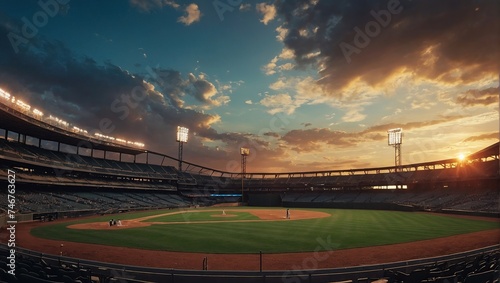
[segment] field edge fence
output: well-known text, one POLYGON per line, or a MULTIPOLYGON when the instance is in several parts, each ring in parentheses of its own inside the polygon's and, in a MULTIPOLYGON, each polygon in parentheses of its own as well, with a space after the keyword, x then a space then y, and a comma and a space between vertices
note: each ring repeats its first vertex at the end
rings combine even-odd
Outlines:
MULTIPOLYGON (((115 282, 199 282, 239 283, 246 282, 251 283, 264 282, 268 283, 281 282, 305 282, 314 283, 345 280, 356 282, 361 278, 383 278, 384 271, 388 269, 406 272, 429 265, 445 261, 451 263, 462 261, 480 255, 500 250, 500 245, 494 245, 478 249, 447 255, 380 264, 327 269, 307 270, 296 270, 292 272, 288 270, 262 271, 186 270, 163 268, 154 268, 125 265, 54 255, 45 254, 35 251, 17 247, 15 255, 19 258, 29 258, 33 260, 43 260, 52 265, 67 265, 82 266, 91 269, 92 275, 98 277, 107 282, 110 278, 114 278, 115 282)), ((0 254, 8 254, 9 248, 3 242, 0 246, 0 254)))

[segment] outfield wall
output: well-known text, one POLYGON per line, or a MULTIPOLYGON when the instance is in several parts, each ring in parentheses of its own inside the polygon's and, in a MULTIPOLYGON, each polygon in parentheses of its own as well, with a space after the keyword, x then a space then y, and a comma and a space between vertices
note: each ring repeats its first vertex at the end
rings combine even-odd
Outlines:
POLYGON ((447 209, 443 209, 438 212, 448 214, 463 215, 472 216, 487 217, 500 218, 500 212, 491 212, 475 211, 457 210, 447 209))
POLYGON ((270 207, 280 207, 283 205, 282 202, 282 195, 279 193, 264 192, 260 193, 248 193, 247 197, 248 201, 247 202, 249 206, 270 207))
POLYGON ((425 210, 420 207, 405 205, 390 203, 345 203, 323 202, 283 202, 283 207, 296 208, 324 208, 347 209, 379 210, 383 210, 404 211, 408 212, 421 211, 435 212, 439 213, 459 215, 463 215, 481 217, 485 217, 500 218, 500 213, 496 212, 471 211, 459 210, 446 209, 436 210, 425 210))
POLYGON ((412 206, 403 205, 391 203, 352 203, 330 202, 282 202, 283 207, 298 208, 325 208, 348 209, 353 209, 376 210, 384 210, 407 211, 415 211, 420 210, 412 206))

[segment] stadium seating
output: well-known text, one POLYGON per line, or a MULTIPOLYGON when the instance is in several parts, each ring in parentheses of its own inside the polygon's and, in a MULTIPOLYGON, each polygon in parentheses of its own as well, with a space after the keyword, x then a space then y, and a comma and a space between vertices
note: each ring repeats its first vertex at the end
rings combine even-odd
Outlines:
MULTIPOLYGON (((79 155, 70 153, 58 152, 16 142, 10 142, 0 138, 0 153, 10 156, 21 161, 33 161, 47 165, 51 165, 66 168, 73 170, 77 169, 82 171, 91 172, 111 173, 116 174, 125 175, 129 177, 152 177, 171 180, 176 178, 177 170, 172 167, 167 169, 163 166, 134 163, 130 163, 79 155)), ((188 174, 183 177, 193 179, 188 174)))
POLYGON ((447 262, 441 262, 438 264, 429 265, 422 268, 415 269, 407 273, 389 269, 384 272, 384 278, 387 278, 389 282, 412 282, 435 283, 446 282, 485 283, 489 282, 491 283, 498 282, 499 276, 499 265, 500 251, 496 251, 494 252, 480 255, 468 260, 455 263, 447 262))
POLYGON ((498 213, 500 208, 499 200, 500 198, 500 192, 495 189, 485 189, 481 191, 466 192, 461 191, 427 190, 428 191, 417 192, 406 190, 389 191, 385 190, 364 190, 342 191, 299 192, 284 193, 282 199, 284 206, 306 206, 313 207, 319 203, 330 205, 330 207, 337 207, 334 205, 347 203, 354 204, 358 204, 360 208, 365 204, 367 208, 372 204, 397 204, 414 207, 417 210, 423 209, 437 211, 447 210, 460 211, 471 211, 489 213, 498 213))

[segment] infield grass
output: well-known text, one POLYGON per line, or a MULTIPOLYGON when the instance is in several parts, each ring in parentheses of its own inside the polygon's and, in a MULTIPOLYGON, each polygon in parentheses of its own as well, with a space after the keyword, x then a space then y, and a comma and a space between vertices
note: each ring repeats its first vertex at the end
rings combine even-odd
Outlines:
POLYGON ((215 211, 212 210, 208 211, 195 211, 185 212, 181 211, 181 213, 166 215, 153 218, 144 221, 147 222, 188 222, 211 221, 226 221, 230 220, 234 221, 241 220, 259 220, 258 217, 248 212, 244 212, 236 211, 231 210, 226 212, 226 216, 222 216, 222 210, 215 211))
POLYGON ((325 212, 332 215, 324 218, 284 221, 234 222, 225 222, 225 220, 255 220, 255 216, 247 212, 235 212, 232 207, 228 214, 235 214, 235 217, 215 217, 211 215, 223 213, 221 208, 219 212, 201 210, 186 213, 161 216, 146 221, 156 222, 189 222, 196 221, 196 223, 156 224, 146 227, 122 229, 90 230, 79 230, 67 228, 68 225, 77 223, 107 221, 112 218, 124 220, 173 212, 173 210, 155 211, 108 216, 69 222, 45 225, 32 229, 31 233, 35 236, 49 239, 156 250, 213 253, 257 253, 261 251, 266 253, 301 252, 320 250, 341 249, 402 243, 436 238, 500 228, 500 223, 432 214, 390 211, 323 209, 305 209, 325 212))

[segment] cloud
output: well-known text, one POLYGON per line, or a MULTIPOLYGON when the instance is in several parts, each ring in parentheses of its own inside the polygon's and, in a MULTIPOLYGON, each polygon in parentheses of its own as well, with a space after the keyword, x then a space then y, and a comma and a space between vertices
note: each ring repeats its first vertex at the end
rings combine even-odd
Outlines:
POLYGON ((211 99, 217 94, 217 90, 213 84, 209 81, 205 80, 203 76, 196 77, 193 73, 189 73, 188 78, 190 85, 187 89, 189 94, 199 101, 204 104, 211 105, 216 105, 216 106, 220 105, 220 101, 211 99))
POLYGON ((188 5, 185 10, 185 15, 178 18, 178 22, 180 22, 188 26, 196 22, 200 21, 200 19, 202 15, 197 4, 191 3, 193 4, 188 5))
MULTIPOLYGON (((129 0, 130 4, 134 7, 138 8, 141 12, 145 12, 149 13, 155 10, 159 10, 166 6, 171 7, 178 10, 181 6, 174 1, 168 0, 129 0)), ((202 14, 199 9, 198 5, 194 3, 184 7, 185 15, 179 17, 178 22, 182 23, 187 26, 188 26, 196 22, 200 21, 202 14)))
POLYGON ((276 73, 276 69, 278 60, 278 57, 274 57, 269 63, 263 66, 263 70, 266 75, 272 75, 276 73))
POLYGON ((355 132, 350 132, 334 130, 327 128, 294 129, 284 134, 280 139, 292 150, 299 152, 311 152, 323 150, 323 146, 332 146, 344 148, 351 148, 359 146, 363 143, 374 142, 378 142, 387 139, 387 130, 394 128, 403 128, 406 132, 415 131, 441 125, 445 125, 448 123, 463 118, 459 116, 451 116, 449 117, 443 117, 439 119, 415 122, 401 123, 389 123, 365 128, 363 131, 355 132))
POLYGON ((294 112, 297 107, 294 101, 291 96, 285 93, 274 95, 266 95, 261 101, 260 99, 260 104, 271 109, 267 111, 273 115, 282 112, 290 115, 294 112))
POLYGON ((469 83, 498 73, 499 46, 497 36, 499 32, 498 11, 498 3, 491 1, 456 1, 447 0, 432 4, 428 1, 399 1, 398 12, 392 14, 388 12, 387 1, 338 1, 320 0, 312 2, 308 0, 298 0, 291 4, 287 1, 274 1, 277 15, 283 22, 279 29, 278 37, 283 43, 285 48, 292 50, 297 68, 310 68, 316 69, 319 77, 318 83, 328 90, 324 94, 330 96, 339 96, 356 80, 374 88, 381 86, 395 73, 408 72, 413 74, 417 77, 457 85, 469 83), (346 54, 341 47, 343 42, 355 48, 355 52, 346 54), (361 32, 366 33, 366 27, 372 25, 372 36, 360 36, 361 32), (380 20, 383 14, 386 20, 380 20))
POLYGON ((244 3, 240 5, 239 8, 240 11, 249 11, 251 8, 251 4, 247 3, 247 4, 244 3))
POLYGON ((467 91, 456 98, 456 103, 457 103, 465 107, 469 107, 478 105, 481 106, 489 105, 498 103, 499 97, 499 87, 489 87, 491 88, 481 89, 482 90, 472 89, 467 91))
POLYGON ((278 133, 274 132, 265 132, 263 135, 268 137, 279 138, 280 136, 278 133))
POLYGON ((150 12, 153 10, 160 9, 164 7, 164 6, 168 6, 172 7, 176 9, 180 7, 181 6, 174 1, 164 0, 131 0, 129 1, 132 6, 137 7, 140 11, 145 12, 150 12))
POLYGON ((342 118, 343 121, 346 122, 357 122, 362 121, 366 118, 366 114, 363 114, 362 111, 363 109, 361 108, 356 107, 349 109, 346 113, 342 118))
POLYGON ((207 79, 205 74, 201 74, 197 76, 192 73, 188 74, 186 79, 184 79, 181 73, 175 70, 157 68, 153 68, 152 71, 153 77, 162 93, 168 98, 169 102, 179 108, 202 109, 206 110, 226 104, 230 102, 230 97, 223 94, 218 91, 214 84, 207 79), (190 104, 186 102, 186 97, 193 97, 198 104, 194 104, 194 102, 190 104))
MULTIPOLYGON (((233 94, 234 91, 245 83, 243 80, 234 81, 222 82, 220 80, 216 79, 215 81, 216 87, 218 91, 221 95, 226 94, 231 95, 229 94, 233 94)), ((207 75, 203 75, 203 79, 206 79, 207 75)), ((201 79, 201 75, 200 73, 200 77, 201 79)))
POLYGON ((246 99, 245 104, 252 105, 253 104, 252 100, 247 100, 246 99))
MULTIPOLYGON (((267 103, 261 104, 269 108, 269 113, 277 113, 281 112, 290 114, 303 105, 328 105, 334 108, 343 110, 345 114, 341 119, 345 122, 358 122, 363 120, 367 117, 366 108, 374 103, 382 95, 381 92, 360 81, 353 81, 348 89, 333 96, 328 95, 328 90, 322 85, 317 83, 317 80, 309 76, 305 77, 301 77, 283 76, 269 86, 273 91, 286 92, 289 97, 290 104, 286 107, 282 104, 276 103, 267 103)), ((271 94, 266 96, 270 101, 275 95, 271 94)))
POLYGON ((308 81, 308 78, 281 77, 269 86, 272 90, 281 92, 288 91, 294 93, 291 95, 288 93, 268 94, 260 101, 261 105, 267 107, 270 114, 283 113, 290 114, 294 113, 296 109, 305 104, 310 103, 315 104, 315 88, 310 88, 303 82, 308 81))
POLYGON ((269 86, 270 89, 275 90, 282 90, 288 88, 289 86, 287 85, 286 78, 282 77, 280 78, 269 86))
POLYGON ((214 85, 202 76, 198 76, 198 78, 194 75, 191 72, 188 77, 191 84, 191 91, 187 92, 196 99, 204 104, 204 109, 209 109, 215 106, 220 106, 228 103, 232 100, 227 96, 221 94, 217 96, 218 92, 214 85))
POLYGON ((290 131, 283 135, 281 139, 285 142, 290 146, 292 150, 299 152, 306 152, 317 151, 320 147, 321 144, 327 144, 346 147, 352 145, 352 143, 346 139, 352 135, 345 132, 335 131, 324 128, 321 129, 317 128, 312 129, 307 129, 303 130, 299 129, 290 131))
POLYGON ((281 59, 293 59, 294 57, 294 55, 293 50, 287 48, 283 48, 279 56, 277 56, 281 59))
POLYGON ((288 33, 288 29, 283 27, 284 26, 278 26, 276 29, 277 34, 276 39, 281 42, 283 42, 285 39, 288 33))
POLYGON ((497 132, 493 132, 491 133, 487 133, 479 135, 469 137, 464 140, 464 142, 471 142, 487 140, 498 140, 499 138, 499 133, 497 132))
POLYGON ((259 21, 265 24, 266 25, 276 17, 276 7, 273 5, 272 4, 270 5, 266 3, 260 3, 256 5, 256 7, 257 11, 263 15, 263 18, 259 21))
POLYGON ((292 62, 285 63, 281 65, 278 65, 279 60, 280 61, 293 59, 294 57, 293 51, 289 49, 285 48, 284 48, 281 53, 277 56, 276 56, 267 64, 262 67, 263 70, 266 75, 272 75, 278 72, 287 71, 289 71, 295 68, 295 64, 291 63, 292 62))

